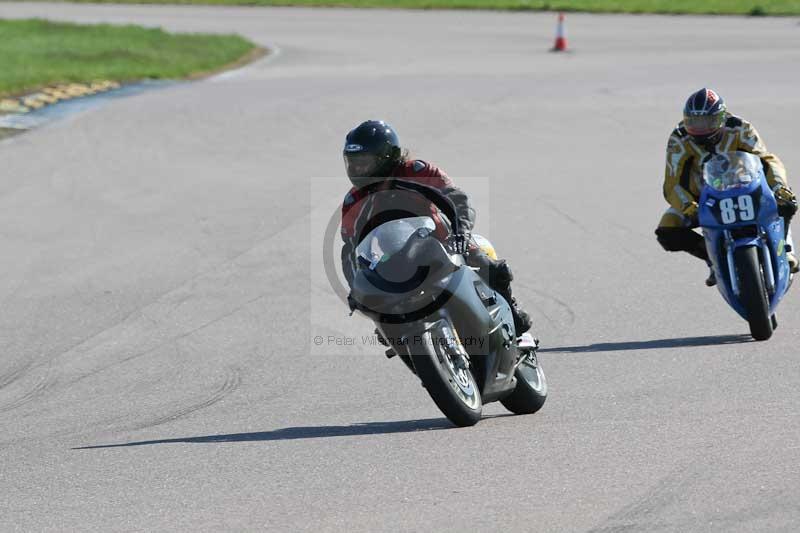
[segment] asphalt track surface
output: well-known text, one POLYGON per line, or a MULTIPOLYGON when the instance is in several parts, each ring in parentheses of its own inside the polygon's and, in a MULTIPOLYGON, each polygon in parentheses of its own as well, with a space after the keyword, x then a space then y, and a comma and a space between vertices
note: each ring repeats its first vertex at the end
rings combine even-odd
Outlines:
POLYGON ((791 294, 779 311, 781 327, 768 343, 747 342, 746 326, 703 281, 707 271, 694 259, 662 252, 651 234, 664 206, 660 191, 665 142, 688 92, 709 83, 727 97, 733 110, 753 121, 790 170, 800 168, 796 132, 800 103, 800 26, 795 18, 766 19, 571 15, 567 21, 572 54, 549 54, 555 18, 549 14, 1 4, 0 16, 161 25, 171 30, 237 32, 281 52, 233 74, 120 99, 0 144, 0 531, 252 530, 333 531, 797 531, 800 526, 800 446, 797 294, 791 294), (319 234, 346 188, 340 154, 344 132, 370 116, 392 121, 415 154, 433 160, 475 191, 480 228, 517 270, 517 292, 537 321, 550 388, 548 403, 536 416, 509 416, 499 404, 489 405, 479 426, 453 429, 401 363, 360 340, 370 323, 348 314, 320 274, 319 234), (346 334, 358 337, 354 347, 328 344, 346 334))

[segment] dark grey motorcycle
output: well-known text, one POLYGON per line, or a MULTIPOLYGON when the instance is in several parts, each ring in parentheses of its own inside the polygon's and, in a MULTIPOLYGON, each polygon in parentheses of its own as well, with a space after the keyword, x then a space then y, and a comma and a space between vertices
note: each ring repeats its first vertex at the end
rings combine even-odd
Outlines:
MULTIPOLYGON (((352 280, 350 298, 351 308, 371 318, 388 348, 387 357, 399 356, 411 371, 417 375, 435 403, 448 419, 458 426, 470 426, 479 422, 483 403, 498 401, 515 414, 529 414, 538 411, 547 399, 547 382, 537 357, 538 342, 530 334, 516 335, 509 303, 486 283, 465 261, 463 255, 454 252, 437 229, 434 220, 427 216, 408 216, 373 224, 356 249, 358 267, 352 280)), ((453 205, 434 190, 413 184, 401 184, 395 187, 405 187, 430 199, 450 222, 447 229, 451 234, 459 234, 453 205)), ((475 240, 491 246, 485 238, 475 236, 475 240)))

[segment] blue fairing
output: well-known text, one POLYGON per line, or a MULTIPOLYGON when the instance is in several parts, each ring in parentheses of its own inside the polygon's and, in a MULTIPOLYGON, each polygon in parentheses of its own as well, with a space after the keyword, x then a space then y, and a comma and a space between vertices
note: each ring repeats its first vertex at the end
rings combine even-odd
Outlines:
POLYGON ((762 267, 766 268, 771 263, 775 286, 774 292, 769 294, 770 314, 774 313, 790 284, 790 273, 786 254, 784 236, 784 221, 779 215, 775 198, 762 171, 759 177, 746 185, 725 190, 717 190, 708 185, 704 187, 700 198, 699 223, 703 230, 707 248, 718 282, 717 286, 725 300, 747 321, 747 314, 733 290, 729 267, 729 257, 733 257, 733 250, 741 247, 758 246, 762 267), (765 261, 765 253, 769 254, 770 261, 765 261), (739 200, 743 196, 749 196, 749 199, 739 200))

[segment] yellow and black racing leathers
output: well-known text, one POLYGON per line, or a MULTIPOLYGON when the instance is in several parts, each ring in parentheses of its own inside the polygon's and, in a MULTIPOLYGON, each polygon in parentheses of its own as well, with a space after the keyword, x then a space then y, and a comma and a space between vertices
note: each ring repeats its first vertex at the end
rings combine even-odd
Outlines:
POLYGON ((659 243, 668 251, 685 251, 708 262, 704 239, 690 228, 697 227, 696 213, 697 204, 703 185, 703 165, 711 154, 735 151, 744 151, 760 156, 769 185, 776 192, 788 191, 788 184, 784 165, 776 155, 769 152, 756 130, 749 122, 732 115, 727 118, 716 141, 705 144, 699 143, 686 132, 682 122, 675 128, 669 138, 667 149, 663 193, 670 206, 662 216, 656 232, 659 243))

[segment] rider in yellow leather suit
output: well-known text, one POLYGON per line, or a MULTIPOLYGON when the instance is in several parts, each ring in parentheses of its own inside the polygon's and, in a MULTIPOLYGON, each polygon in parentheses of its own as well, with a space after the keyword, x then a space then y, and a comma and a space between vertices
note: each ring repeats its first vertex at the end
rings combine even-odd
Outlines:
MULTIPOLYGON (((698 199, 703 186, 703 165, 712 154, 735 151, 744 151, 759 156, 762 162, 767 180, 776 197, 788 231, 790 221, 797 208, 795 195, 788 186, 785 167, 777 156, 769 152, 754 127, 748 122, 729 113, 723 99, 712 90, 703 88, 689 96, 684 109, 684 119, 673 131, 668 140, 663 193, 670 206, 662 216, 656 231, 657 240, 666 251, 684 251, 709 263, 703 237, 692 229, 697 227, 698 199)), ((800 264, 792 252, 788 250, 787 255, 792 272, 797 272, 800 264)), ((706 283, 711 286, 717 283, 712 272, 706 283)))

